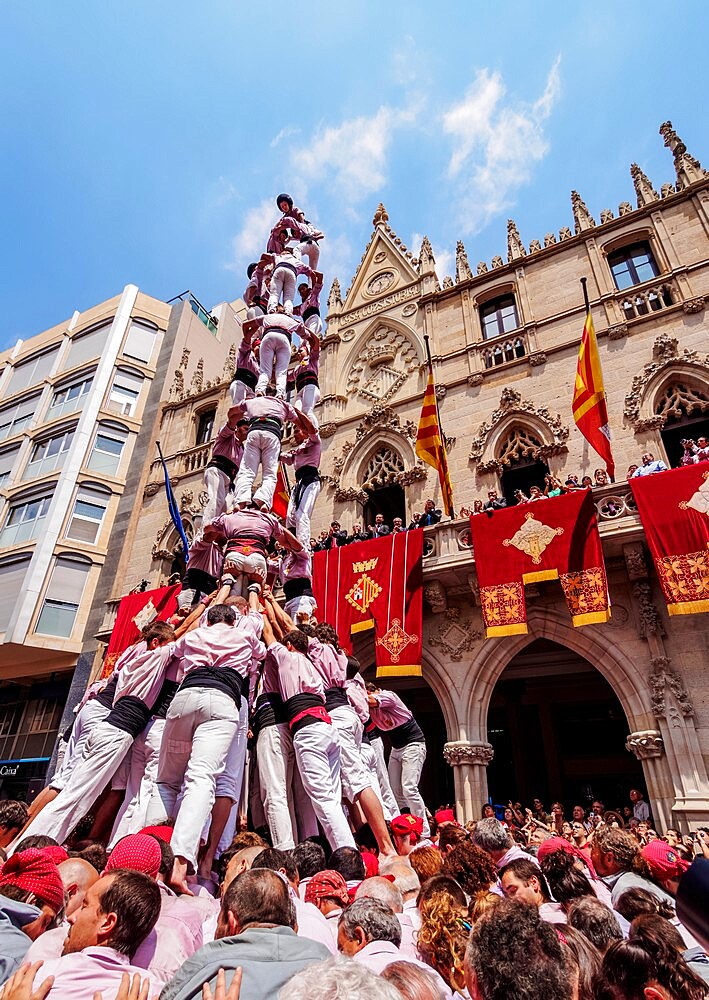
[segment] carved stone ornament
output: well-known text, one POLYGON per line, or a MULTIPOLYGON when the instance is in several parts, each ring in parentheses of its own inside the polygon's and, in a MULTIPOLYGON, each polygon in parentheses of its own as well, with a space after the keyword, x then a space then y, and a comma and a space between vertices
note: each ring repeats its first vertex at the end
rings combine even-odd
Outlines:
POLYGON ((638 610, 638 631, 641 638, 646 638, 650 635, 657 635, 664 636, 665 632, 660 615, 652 599, 651 585, 646 580, 636 580, 632 585, 632 593, 638 610))
POLYGON ((454 741, 445 744, 443 750, 444 759, 451 766, 471 765, 488 766, 494 757, 494 749, 490 743, 482 742, 454 741))
POLYGON ((334 422, 327 422, 320 425, 319 429, 320 437, 323 438, 327 438, 332 437, 335 433, 337 429, 337 424, 334 422))
POLYGON ((198 393, 202 391, 204 387, 204 358, 199 358, 197 365, 191 379, 190 388, 191 392, 198 393))
MULTIPOLYGON (((365 490, 344 490, 340 488, 340 477, 348 455, 358 443, 366 439, 374 439, 379 431, 383 430, 393 433, 410 442, 416 441, 417 425, 409 419, 403 423, 397 413, 390 407, 384 404, 377 404, 363 417, 355 432, 355 441, 345 441, 338 455, 333 459, 333 474, 330 484, 335 490, 335 500, 354 499, 364 504, 368 499, 365 490)), ((378 479, 370 487, 392 483, 404 486, 417 481, 424 481, 427 477, 427 468, 418 462, 411 469, 405 470, 401 457, 388 444, 383 444, 369 462, 366 479, 378 479), (378 482, 383 474, 384 480, 378 482), (377 469, 371 464, 377 464, 377 469)), ((321 425, 320 432, 322 438, 323 430, 321 425)))
POLYGON ((532 240, 530 243, 529 250, 530 254, 534 253, 541 250, 541 244, 539 240, 532 240))
POLYGON ((204 508, 207 504, 209 500, 209 495, 207 491, 201 491, 198 496, 198 502, 201 508, 204 508))
POLYGON ((552 246, 556 244, 556 238, 555 233, 551 232, 545 235, 544 240, 544 247, 546 248, 552 246))
POLYGON ((676 366, 689 367, 695 370, 698 378, 701 382, 706 382, 709 372, 709 355, 700 356, 696 351, 690 351, 685 348, 680 354, 677 348, 677 340, 662 334, 656 339, 653 350, 655 360, 645 365, 642 371, 633 378, 630 391, 624 401, 624 417, 636 432, 662 428, 665 424, 670 410, 643 418, 640 414, 642 403, 649 385, 659 374, 676 366))
POLYGON ((438 384, 435 388, 435 395, 438 400, 442 400, 446 398, 447 392, 447 387, 443 384, 438 384))
POLYGON ((629 580, 634 581, 645 579, 648 577, 648 568, 645 556, 644 548, 642 542, 627 543, 623 547, 623 553, 625 560, 626 568, 629 580))
POLYGON ((451 276, 446 275, 443 280, 442 287, 444 290, 454 288, 454 282, 451 276))
POLYGON ((144 489, 144 497, 149 498, 155 496, 160 490, 163 486, 163 484, 159 482, 149 482, 144 489))
POLYGON ((370 279, 366 287, 367 293, 371 295, 379 295, 385 293, 395 283, 396 277, 392 270, 386 270, 370 279))
POLYGON ((430 606, 432 613, 439 614, 447 610, 447 597, 445 588, 439 580, 432 580, 424 585, 423 594, 423 598, 430 606))
POLYGON ((602 225, 611 221, 614 219, 614 214, 612 210, 608 208, 601 209, 600 218, 600 222, 602 225))
POLYGON ((700 313, 705 309, 706 304, 706 300, 705 296, 698 296, 685 301, 682 306, 683 312, 688 315, 700 313))
POLYGON ((379 203, 379 204, 373 218, 372 223, 374 227, 388 223, 389 217, 383 203, 379 203))
POLYGON ((338 279, 334 277, 331 287, 327 302, 328 311, 333 311, 338 307, 342 307, 341 287, 338 279))
POLYGON ((561 227, 559 231, 559 241, 562 242, 566 241, 572 238, 572 234, 569 227, 561 227))
POLYGON ((382 263, 386 260, 387 254, 382 250, 375 254, 373 258, 373 263, 378 264, 382 263))
POLYGON ((677 189, 681 190, 694 182, 702 179, 706 174, 699 161, 688 152, 686 146, 673 128, 671 121, 666 121, 660 126, 659 131, 664 140, 664 145, 672 151, 677 180, 677 189))
POLYGON ((614 341, 620 340, 628 336, 628 324, 623 322, 624 323, 618 323, 613 325, 608 328, 608 334, 609 340, 614 341))
POLYGON ((626 749, 630 752, 640 761, 648 759, 661 757, 664 751, 664 745, 662 737, 659 731, 655 730, 648 730, 630 733, 626 740, 626 749))
POLYGON ((526 256, 526 251, 522 242, 516 223, 510 218, 507 223, 508 258, 508 262, 515 260, 526 256))
POLYGON ((479 275, 483 274, 488 273, 488 267, 486 261, 480 261, 477 266, 477 274, 479 275))
MULTIPOLYGON (((443 650, 451 660, 457 662, 463 659, 463 653, 472 649, 475 643, 482 638, 482 630, 473 628, 471 619, 462 617, 460 609, 456 608, 448 608, 445 612, 445 619, 429 639, 430 644, 443 650)), ((427 597, 425 590, 423 595, 427 597)))
POLYGON ((409 374, 419 369, 420 362, 417 350, 411 341, 402 331, 383 325, 379 325, 368 340, 364 342, 351 368, 347 379, 346 390, 348 396, 358 393, 361 397, 375 403, 384 403, 391 399, 405 382, 409 374))
POLYGON ((665 199, 671 196, 676 193, 676 189, 674 185, 670 183, 666 183, 661 186, 661 198, 665 199))
POLYGON ((547 357, 546 353, 541 351, 531 353, 528 357, 528 363, 531 367, 535 367, 540 366, 546 363, 547 357))
POLYGON ((189 509, 193 503, 194 497, 194 493, 190 488, 182 492, 179 499, 179 507, 181 513, 184 509, 189 509))
POLYGON ((612 615, 607 623, 607 627, 615 629, 623 628, 628 622, 630 617, 628 609, 614 601, 612 609, 612 615))
POLYGON ((363 506, 366 504, 369 498, 366 491, 354 488, 342 489, 338 487, 335 491, 334 498, 336 502, 347 502, 354 501, 363 506))
POLYGON ((236 345, 232 343, 230 346, 227 358, 225 361, 222 373, 222 381, 231 382, 234 377, 236 365, 236 345))
POLYGON ((652 657, 651 664, 652 668, 649 681, 653 714, 658 718, 664 718, 668 717, 667 692, 671 692, 680 714, 685 717, 693 717, 694 711, 690 697, 679 674, 669 666, 670 662, 669 658, 665 656, 652 657))
POLYGON ((455 278, 457 284, 472 278, 472 274, 464 244, 459 239, 456 246, 456 273, 455 278))
POLYGON ((658 200, 658 195, 647 176, 641 169, 637 163, 632 163, 630 167, 630 171, 637 197, 637 207, 641 208, 658 200))
POLYGON ((622 217, 628 214, 632 213, 633 209, 631 203, 627 201, 624 201, 619 204, 619 216, 622 217))
POLYGON ((481 474, 492 471, 501 472, 500 463, 496 459, 486 463, 481 461, 486 445, 495 428, 504 420, 518 414, 522 424, 528 423, 526 418, 533 416, 544 425, 551 440, 549 444, 541 444, 533 448, 527 456, 533 461, 542 460, 566 451, 566 444, 569 434, 569 427, 564 425, 559 414, 554 417, 547 407, 539 407, 530 400, 522 400, 520 392, 507 386, 502 392, 499 407, 494 412, 490 420, 481 424, 471 446, 470 460, 477 463, 477 471, 481 474))
POLYGON ((409 303, 403 307, 402 312, 402 316, 407 318, 414 315, 417 311, 418 307, 415 303, 409 303))
POLYGON ((505 265, 502 258, 500 255, 496 255, 492 258, 491 265, 493 270, 501 268, 505 265))
POLYGON ((595 227, 595 222, 582 198, 580 196, 577 191, 571 191, 572 212, 574 217, 575 231, 577 235, 581 232, 595 227))
POLYGON ((478 386, 482 384, 484 380, 484 374, 481 372, 477 372, 468 376, 467 380, 468 386, 474 387, 478 386))

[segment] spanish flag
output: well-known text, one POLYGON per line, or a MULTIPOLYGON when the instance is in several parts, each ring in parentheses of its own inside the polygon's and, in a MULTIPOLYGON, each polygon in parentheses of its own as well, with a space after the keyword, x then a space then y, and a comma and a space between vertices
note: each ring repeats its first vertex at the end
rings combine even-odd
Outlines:
POLYGON ((611 448, 611 436, 598 347, 590 310, 587 311, 580 347, 572 406, 575 423, 584 437, 605 462, 609 477, 614 478, 614 463, 611 448))
POLYGON ((290 493, 288 482, 283 465, 280 461, 278 467, 277 480, 272 505, 272 513, 281 519, 285 519, 288 509, 290 493))
POLYGON ((416 456, 437 470, 441 487, 443 505, 448 516, 454 517, 453 498, 446 451, 440 428, 432 367, 429 361, 429 375, 419 423, 415 448, 416 456))

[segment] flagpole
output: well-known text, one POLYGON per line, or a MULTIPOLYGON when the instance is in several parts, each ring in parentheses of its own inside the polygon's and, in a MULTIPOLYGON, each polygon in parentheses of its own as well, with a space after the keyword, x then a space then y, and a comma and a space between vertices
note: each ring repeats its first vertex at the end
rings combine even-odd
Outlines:
MULTIPOLYGON (((438 401, 438 398, 435 392, 435 379, 434 381, 434 395, 439 432, 441 437, 441 445, 446 453, 447 459, 447 450, 444 432, 443 432, 438 401)), ((429 336, 424 334, 424 339, 430 375, 433 376, 432 362, 432 358, 430 350, 429 336)), ((450 515, 451 520, 455 520, 455 510, 450 515)))
POLYGON ((586 312, 590 314, 590 304, 587 289, 587 277, 581 277, 580 280, 582 286, 586 312))

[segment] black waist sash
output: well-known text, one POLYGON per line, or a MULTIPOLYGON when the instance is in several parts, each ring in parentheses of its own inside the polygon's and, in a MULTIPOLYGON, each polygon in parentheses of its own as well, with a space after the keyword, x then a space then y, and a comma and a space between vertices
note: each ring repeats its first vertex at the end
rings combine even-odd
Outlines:
POLYGON ((281 440, 283 436, 283 424, 277 417, 267 416, 265 417, 254 417, 249 420, 249 431, 254 430, 264 430, 274 434, 281 440))
POLYGON ((301 373, 296 372, 295 379, 295 384, 298 389, 301 389, 308 385, 312 385, 319 386, 318 376, 312 371, 308 370, 308 371, 301 373))
POLYGON ((247 534, 241 533, 237 533, 237 535, 229 539, 226 544, 225 551, 225 562, 228 555, 232 552, 238 552, 247 556, 250 552, 241 552, 244 548, 257 551, 265 557, 267 555, 266 542, 261 538, 257 538, 247 534))
POLYGON ((163 684, 153 709, 152 713, 153 717, 165 719, 171 703, 177 692, 179 685, 177 681, 169 680, 164 680, 163 684))
POLYGON ((114 698, 118 680, 118 675, 114 675, 99 694, 95 696, 95 700, 108 709, 112 708, 114 698))
POLYGON ((425 738, 423 733, 413 717, 406 722, 388 731, 388 734, 392 747, 396 749, 402 749, 407 746, 414 743, 425 743, 425 738))
POLYGON ((273 332, 281 335, 287 338, 290 343, 292 341, 292 337, 290 331, 282 327, 279 326, 275 327, 264 327, 263 332, 263 337, 265 337, 268 333, 273 332))
POLYGON ((286 602, 298 597, 305 596, 313 597, 312 587, 310 578, 305 577, 299 577, 286 580, 283 583, 283 589, 286 602))
POLYGON ((241 690, 243 678, 238 672, 228 667, 209 667, 205 666, 195 668, 186 675, 180 687, 180 691, 192 688, 202 688, 219 691, 231 697, 239 710, 241 702, 241 690))
POLYGON ((294 506, 296 510, 299 508, 305 488, 312 483, 319 481, 319 469, 315 466, 309 465, 305 465, 295 470, 295 485, 293 495, 294 506))
POLYGON ((258 378, 258 377, 254 372, 249 369, 241 367, 236 367, 233 381, 237 381, 242 383, 255 390, 258 378))
POLYGON ((116 702, 105 721, 115 728, 130 734, 134 739, 140 734, 147 724, 151 715, 151 709, 139 698, 132 696, 124 696, 116 702))
POLYGON ((349 703, 345 689, 341 687, 329 687, 325 693, 326 696, 325 703, 328 712, 338 707, 349 706, 349 703))
POLYGON ((223 455, 213 455, 207 465, 207 467, 215 467, 225 474, 229 478, 230 484, 230 488, 233 489, 235 479, 238 471, 238 467, 234 462, 223 455))

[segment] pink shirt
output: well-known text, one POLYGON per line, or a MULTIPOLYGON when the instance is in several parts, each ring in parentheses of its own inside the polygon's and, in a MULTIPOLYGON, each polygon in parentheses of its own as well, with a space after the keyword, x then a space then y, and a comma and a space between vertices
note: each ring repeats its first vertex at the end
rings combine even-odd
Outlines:
POLYGON ((304 549, 296 553, 289 551, 280 559, 279 576, 282 582, 293 579, 297 579, 304 578, 311 579, 312 575, 311 564, 311 553, 304 549))
MULTIPOLYGON (((302 303, 294 307, 294 314, 298 315, 302 315, 307 308, 312 307, 319 309, 319 297, 323 282, 321 277, 314 277, 312 286, 308 295, 302 303)), ((319 273, 315 272, 316 276, 319 273)))
POLYGON ((93 947, 46 962, 38 971, 33 984, 35 990, 49 976, 54 976, 54 982, 48 996, 51 1000, 93 1000, 95 991, 100 991, 104 1000, 115 1000, 124 972, 132 976, 137 974, 151 982, 150 996, 157 995, 165 983, 144 968, 132 964, 128 957, 109 947, 93 947))
POLYGON ((295 651, 290 651, 278 641, 268 646, 268 652, 275 662, 278 668, 278 683, 282 699, 287 700, 301 693, 316 694, 324 700, 325 694, 325 689, 322 678, 309 658, 295 651))
POLYGON ((128 648, 119 658, 116 664, 116 671, 120 670, 114 701, 114 705, 123 697, 130 696, 138 698, 151 708, 160 692, 169 663, 175 652, 175 643, 171 642, 152 650, 148 650, 146 643, 142 641, 128 648))
POLYGON ((242 404, 244 410, 245 418, 249 420, 257 418, 274 417, 284 423, 288 421, 295 421, 299 418, 296 410, 288 403, 275 397, 263 396, 257 396, 250 399, 244 400, 242 404))
POLYGON ((318 432, 288 452, 281 454, 281 461, 289 465, 293 465, 296 470, 307 465, 314 466, 319 469, 321 454, 321 440, 318 432))
POLYGON ((281 525, 274 515, 254 510, 243 510, 221 515, 212 521, 212 525, 225 535, 229 539, 234 538, 239 534, 262 541, 265 548, 272 539, 280 543, 283 536, 281 525))
POLYGON ((345 683, 345 688, 350 705, 353 707, 358 717, 363 724, 366 724, 370 716, 370 708, 368 703, 367 694, 365 683, 360 674, 356 674, 354 678, 348 679, 345 683))
POLYGON ((243 453, 243 443, 236 437, 236 431, 231 429, 227 423, 220 430, 216 436, 212 451, 212 456, 222 456, 238 466, 240 463, 243 453))
POLYGON ((370 707, 371 718, 377 728, 386 731, 397 727, 407 722, 412 718, 412 714, 400 698, 392 691, 385 690, 377 692, 374 696, 378 704, 370 707))
POLYGON ((316 906, 311 903, 302 901, 291 889, 290 893, 296 910, 297 926, 297 934, 323 944, 334 956, 338 953, 336 943, 331 928, 326 919, 316 906))
POLYGON ((221 548, 217 542, 200 539, 193 542, 189 549, 189 557, 188 568, 200 570, 214 577, 219 577, 223 560, 223 554, 221 548))
POLYGON ((310 638, 308 642, 308 656, 322 678, 326 688, 333 687, 344 687, 347 667, 347 656, 343 653, 338 653, 331 645, 321 643, 317 638, 310 638))
POLYGON ((242 338, 236 357, 236 367, 245 369, 251 372, 255 375, 258 375, 260 370, 253 353, 251 342, 242 338))
POLYGON ((180 668, 178 672, 178 680, 182 680, 186 674, 199 667, 225 668, 232 669, 245 678, 249 673, 253 659, 262 659, 265 654, 265 648, 255 634, 253 628, 239 628, 220 622, 196 628, 180 638, 175 645, 175 654, 180 660, 180 668))

